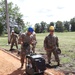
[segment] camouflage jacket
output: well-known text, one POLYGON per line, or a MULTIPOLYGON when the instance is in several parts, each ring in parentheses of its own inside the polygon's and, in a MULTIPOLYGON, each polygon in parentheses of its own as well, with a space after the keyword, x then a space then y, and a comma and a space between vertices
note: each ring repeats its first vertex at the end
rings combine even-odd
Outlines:
POLYGON ((18 41, 18 37, 17 34, 13 33, 15 34, 11 34, 10 39, 11 42, 15 42, 18 41))
POLYGON ((36 33, 34 31, 33 34, 31 36, 33 44, 34 45, 36 45, 37 42, 36 37, 36 33))
POLYGON ((27 33, 23 33, 22 35, 21 33, 20 39, 21 37, 21 41, 25 43, 25 42, 29 44, 33 41, 32 40, 31 36, 27 35, 27 33))
POLYGON ((54 34, 53 36, 49 34, 49 35, 45 37, 44 44, 44 48, 51 49, 55 48, 59 46, 58 43, 58 36, 57 38, 54 34))

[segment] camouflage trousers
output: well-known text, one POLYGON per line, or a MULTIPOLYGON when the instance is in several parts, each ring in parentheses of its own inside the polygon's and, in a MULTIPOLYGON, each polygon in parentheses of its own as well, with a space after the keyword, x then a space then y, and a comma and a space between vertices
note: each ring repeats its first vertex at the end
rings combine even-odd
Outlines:
POLYGON ((35 50, 36 44, 34 45, 32 45, 32 50, 34 54, 35 52, 35 50))
POLYGON ((24 60, 27 54, 30 54, 30 46, 25 49, 22 45, 21 48, 21 64, 24 64, 24 60))
POLYGON ((18 42, 16 40, 15 42, 11 42, 11 46, 10 49, 12 49, 15 43, 17 50, 18 48, 18 42))
POLYGON ((56 62, 60 62, 58 54, 56 50, 57 49, 53 49, 53 50, 46 51, 48 60, 49 63, 51 59, 51 55, 53 52, 53 54, 55 58, 56 62))

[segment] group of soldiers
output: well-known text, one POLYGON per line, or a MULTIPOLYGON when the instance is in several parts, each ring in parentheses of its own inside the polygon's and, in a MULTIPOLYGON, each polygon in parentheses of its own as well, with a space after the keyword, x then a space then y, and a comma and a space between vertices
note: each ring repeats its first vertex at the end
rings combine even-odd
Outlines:
MULTIPOLYGON (((36 33, 35 33, 33 28, 29 27, 27 31, 27 32, 24 33, 19 36, 21 40, 20 45, 21 43, 21 54, 20 52, 21 60, 21 68, 23 68, 24 62, 24 60, 27 54, 30 54, 31 50, 34 54, 35 53, 35 49, 37 41, 36 38, 36 33)), ((54 31, 54 26, 50 26, 49 31, 50 32, 48 36, 45 37, 44 42, 44 48, 46 52, 48 60, 49 65, 51 63, 50 59, 51 61, 51 54, 53 53, 55 57, 55 59, 57 63, 58 67, 60 64, 60 62, 59 57, 57 51, 58 47, 59 49, 58 37, 55 36, 54 31)), ((17 51, 18 49, 18 37, 14 32, 13 30, 12 32, 10 41, 11 41, 10 51, 11 50, 12 50, 14 43, 16 45, 17 51)))

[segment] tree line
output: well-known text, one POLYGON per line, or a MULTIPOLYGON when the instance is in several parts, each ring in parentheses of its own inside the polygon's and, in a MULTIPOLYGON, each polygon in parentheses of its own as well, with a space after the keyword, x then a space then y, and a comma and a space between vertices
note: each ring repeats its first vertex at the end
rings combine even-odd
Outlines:
MULTIPOLYGON (((50 22, 48 25, 47 23, 43 21, 39 23, 36 23, 34 26, 36 34, 37 33, 42 33, 49 32, 49 27, 52 26, 50 25, 55 26, 55 31, 58 32, 71 31, 75 31, 75 17, 73 18, 69 21, 63 21, 65 22, 60 21, 54 22, 50 22)), ((20 10, 18 6, 13 4, 14 3, 10 2, 8 4, 9 17, 10 29, 10 33, 13 27, 15 29, 13 30, 17 33, 19 33, 21 31, 26 31, 28 26, 30 26, 28 22, 26 23, 25 24, 22 18, 24 16, 18 11, 20 10)), ((3 33, 7 33, 6 19, 5 8, 5 2, 6 1, 2 0, 0 2, 0 35, 3 33)))
POLYGON ((35 31, 36 33, 40 33, 49 32, 49 28, 50 26, 54 26, 55 27, 55 31, 58 32, 62 32, 75 31, 75 18, 74 18, 69 21, 63 21, 65 22, 60 21, 54 22, 50 22, 50 24, 47 24, 47 23, 43 21, 40 23, 36 23, 35 26, 35 31))

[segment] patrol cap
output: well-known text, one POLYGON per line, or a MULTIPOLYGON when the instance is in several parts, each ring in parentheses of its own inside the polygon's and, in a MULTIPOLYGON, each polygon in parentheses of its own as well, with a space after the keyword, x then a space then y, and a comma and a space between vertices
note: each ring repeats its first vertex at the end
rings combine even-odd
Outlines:
POLYGON ((54 31, 54 26, 50 26, 49 29, 50 30, 54 31))
POLYGON ((28 31, 33 33, 34 30, 31 26, 30 28, 29 26, 28 31))

